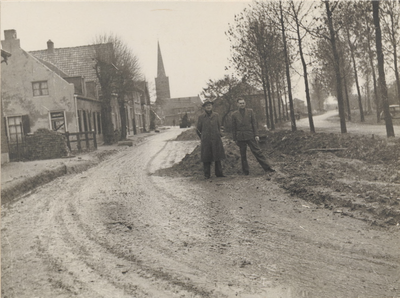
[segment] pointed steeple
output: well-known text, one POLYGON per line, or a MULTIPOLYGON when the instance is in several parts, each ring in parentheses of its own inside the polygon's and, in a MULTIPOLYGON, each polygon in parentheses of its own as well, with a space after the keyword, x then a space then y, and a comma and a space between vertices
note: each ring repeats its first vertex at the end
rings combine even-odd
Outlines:
POLYGON ((158 41, 158 62, 157 73, 157 77, 165 77, 166 75, 165 71, 162 57, 159 43, 158 41))
POLYGON ((162 58, 159 42, 158 43, 158 60, 157 77, 155 78, 156 88, 156 92, 157 100, 165 99, 167 98, 171 98, 170 93, 169 80, 170 79, 166 76, 162 58))

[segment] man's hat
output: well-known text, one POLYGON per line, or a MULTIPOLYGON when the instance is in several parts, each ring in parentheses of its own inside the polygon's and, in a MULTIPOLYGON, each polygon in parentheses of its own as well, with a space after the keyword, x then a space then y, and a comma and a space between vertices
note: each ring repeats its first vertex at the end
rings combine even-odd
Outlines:
POLYGON ((212 104, 213 105, 214 104, 213 101, 212 101, 208 99, 207 99, 203 102, 202 107, 203 107, 208 104, 212 104))

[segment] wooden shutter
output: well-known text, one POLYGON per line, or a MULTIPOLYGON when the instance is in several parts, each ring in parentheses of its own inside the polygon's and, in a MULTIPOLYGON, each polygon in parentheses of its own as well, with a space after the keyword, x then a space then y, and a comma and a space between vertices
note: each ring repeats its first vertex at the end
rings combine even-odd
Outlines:
POLYGON ((27 135, 26 134, 31 132, 30 124, 29 115, 23 115, 22 118, 23 134, 27 135))

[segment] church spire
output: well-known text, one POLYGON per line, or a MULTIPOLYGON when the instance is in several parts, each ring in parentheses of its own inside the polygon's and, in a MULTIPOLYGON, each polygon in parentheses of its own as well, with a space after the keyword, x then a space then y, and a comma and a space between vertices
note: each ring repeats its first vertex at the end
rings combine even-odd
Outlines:
POLYGON ((157 73, 157 77, 165 77, 166 75, 162 58, 159 42, 158 43, 158 62, 157 73))
POLYGON ((166 75, 163 63, 160 47, 159 42, 158 43, 158 60, 157 73, 157 77, 155 78, 156 88, 156 92, 157 100, 165 99, 167 98, 171 98, 170 94, 169 79, 166 75))

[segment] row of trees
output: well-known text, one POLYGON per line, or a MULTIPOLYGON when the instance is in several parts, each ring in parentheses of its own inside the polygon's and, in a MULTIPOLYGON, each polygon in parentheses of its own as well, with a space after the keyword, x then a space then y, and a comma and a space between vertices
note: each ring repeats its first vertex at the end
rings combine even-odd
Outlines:
POLYGON ((101 90, 102 112, 103 122, 102 120, 104 140, 105 144, 112 144, 115 140, 115 135, 112 119, 112 99, 117 98, 120 113, 121 129, 119 137, 120 141, 126 139, 127 133, 126 112, 125 104, 131 97, 135 87, 135 82, 143 79, 141 72, 138 58, 133 53, 131 49, 123 42, 121 38, 112 34, 110 35, 100 35, 96 37, 94 42, 95 50, 93 59, 95 63, 94 66, 101 90))
MULTIPOLYGON (((364 121, 364 112, 372 110, 371 97, 376 109, 377 122, 382 109, 385 116, 387 135, 394 136, 393 126, 389 111, 389 103, 400 103, 400 82, 398 66, 398 48, 400 40, 400 2, 396 0, 386 1, 326 1, 316 2, 292 1, 255 1, 237 15, 226 33, 231 44, 231 66, 241 81, 264 92, 266 124, 271 129, 275 129, 275 123, 284 120, 287 114, 290 118, 292 130, 296 130, 295 114, 293 105, 292 82, 294 75, 300 75, 303 79, 308 111, 310 131, 315 132, 312 109, 322 109, 323 103, 327 96, 331 95, 337 98, 341 129, 342 134, 346 132, 346 118, 351 121, 351 95, 356 89, 360 121, 364 121), (386 74, 393 79, 394 92, 390 98, 386 84, 386 74), (368 99, 362 99, 367 95, 368 99)), ((210 81, 204 93, 208 98, 214 95, 208 92, 227 80, 210 81)), ((230 102, 232 95, 225 95, 226 102, 230 102)))

